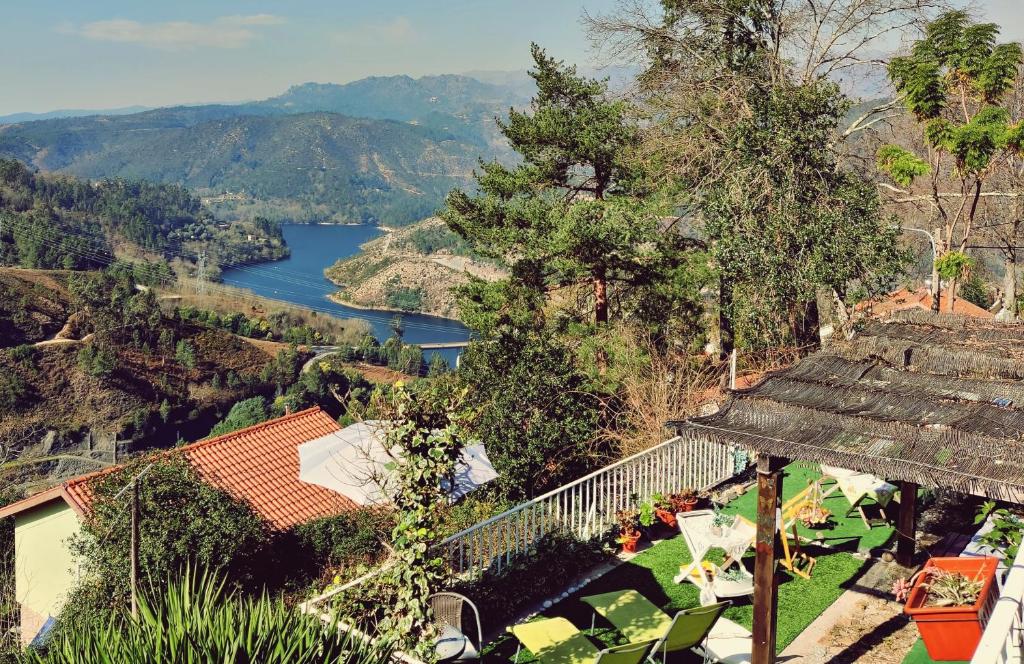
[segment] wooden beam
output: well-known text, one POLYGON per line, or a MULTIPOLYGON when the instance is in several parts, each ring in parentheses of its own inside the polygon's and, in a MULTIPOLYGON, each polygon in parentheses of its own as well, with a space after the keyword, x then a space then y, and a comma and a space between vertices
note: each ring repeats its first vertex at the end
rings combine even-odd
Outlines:
POLYGON ((779 544, 779 526, 777 519, 782 491, 782 468, 785 460, 760 454, 757 460, 758 496, 756 525, 753 616, 753 639, 752 664, 775 664, 776 658, 777 607, 778 591, 776 573, 776 563, 779 544))
POLYGON ((896 528, 897 536, 897 546, 896 559, 899 564, 905 567, 910 567, 913 562, 916 544, 916 510, 918 485, 913 482, 899 481, 900 499, 896 528))

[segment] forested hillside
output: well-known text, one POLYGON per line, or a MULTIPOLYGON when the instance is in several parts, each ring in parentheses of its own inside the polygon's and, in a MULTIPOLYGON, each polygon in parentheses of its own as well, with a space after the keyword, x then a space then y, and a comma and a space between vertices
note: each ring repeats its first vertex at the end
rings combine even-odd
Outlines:
POLYGON ((217 222, 186 189, 178 186, 115 178, 94 182, 63 176, 40 175, 16 160, 0 160, 0 263, 32 268, 90 269, 104 266, 126 252, 138 257, 165 258, 191 256, 200 246, 210 251, 212 262, 248 262, 279 258, 287 254, 279 226, 262 219, 231 225, 217 222))
POLYGON ((468 184, 478 159, 508 154, 492 120, 523 100, 515 93, 465 77, 441 76, 415 80, 407 77, 371 78, 345 85, 306 84, 294 87, 280 97, 247 104, 166 108, 129 115, 53 119, 0 126, 0 156, 14 157, 42 169, 91 178, 126 177, 180 185, 204 196, 234 193, 224 211, 256 211, 290 220, 404 224, 433 214, 450 188, 468 184))

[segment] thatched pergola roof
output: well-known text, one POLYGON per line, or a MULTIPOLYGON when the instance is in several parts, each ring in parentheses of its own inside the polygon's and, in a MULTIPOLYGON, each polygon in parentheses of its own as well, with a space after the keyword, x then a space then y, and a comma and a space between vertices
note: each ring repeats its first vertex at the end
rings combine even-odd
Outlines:
POLYGON ((867 472, 889 479, 946 488, 1024 503, 1024 326, 921 311, 906 311, 885 322, 870 322, 852 339, 806 357, 790 368, 770 374, 751 388, 734 391, 717 414, 675 423, 681 435, 738 444, 763 454, 822 463, 867 472))

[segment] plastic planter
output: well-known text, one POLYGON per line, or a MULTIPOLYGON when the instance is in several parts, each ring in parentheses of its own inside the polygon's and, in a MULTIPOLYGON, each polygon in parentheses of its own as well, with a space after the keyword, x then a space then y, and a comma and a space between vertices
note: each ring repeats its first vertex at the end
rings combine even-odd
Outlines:
POLYGON ((673 529, 677 527, 677 520, 674 514, 670 511, 658 508, 655 511, 657 518, 669 527, 673 529))
POLYGON ((999 559, 992 557, 947 557, 929 559, 915 581, 908 596, 904 610, 915 622, 931 659, 937 661, 970 660, 975 652, 992 609, 998 597, 998 590, 993 582, 999 559), (962 574, 969 578, 978 578, 984 581, 977 601, 973 605, 937 607, 925 605, 928 591, 924 585, 929 577, 928 570, 936 568, 962 574))
POLYGON ((624 552, 631 553, 636 551, 638 542, 641 536, 640 532, 633 535, 628 535, 624 534, 620 536, 620 540, 624 552))

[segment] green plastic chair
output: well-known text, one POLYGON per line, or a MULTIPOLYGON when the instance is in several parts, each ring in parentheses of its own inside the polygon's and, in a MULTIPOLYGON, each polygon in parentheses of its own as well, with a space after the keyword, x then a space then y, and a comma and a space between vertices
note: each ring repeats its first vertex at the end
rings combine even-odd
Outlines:
POLYGON ((673 616, 667 614, 634 589, 580 598, 615 627, 628 641, 635 642, 655 639, 652 655, 660 652, 664 662, 668 653, 691 649, 703 656, 706 663, 710 657, 705 642, 711 630, 731 602, 727 601, 680 611, 673 616))
POLYGON ((709 661, 709 654, 706 645, 706 641, 712 629, 725 610, 731 605, 731 601, 724 601, 712 605, 696 607, 680 611, 673 617, 671 625, 666 633, 655 645, 652 649, 653 654, 661 651, 663 662, 667 659, 667 653, 689 649, 697 651, 701 654, 705 663, 709 661))
POLYGON ((567 619, 559 617, 534 621, 511 627, 511 631, 519 642, 515 657, 517 663, 521 646, 526 646, 543 664, 640 664, 649 657, 654 645, 654 640, 600 649, 567 619))

